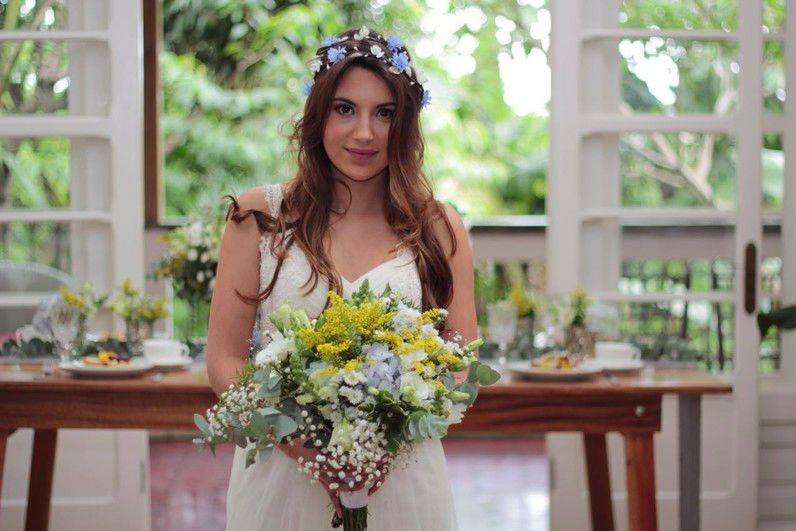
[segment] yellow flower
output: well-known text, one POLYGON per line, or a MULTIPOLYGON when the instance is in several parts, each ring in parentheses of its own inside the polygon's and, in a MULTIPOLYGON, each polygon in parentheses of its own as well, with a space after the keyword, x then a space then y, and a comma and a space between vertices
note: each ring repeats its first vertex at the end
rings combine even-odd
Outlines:
POLYGON ((352 359, 345 363, 344 368, 345 371, 351 373, 349 372, 354 372, 362 361, 362 357, 359 357, 352 359))
POLYGON ((432 385, 438 390, 444 393, 447 393, 448 389, 446 387, 440 380, 435 379, 431 381, 432 385))
POLYGON ((428 310, 421 313, 421 322, 424 324, 433 323, 435 324, 440 321, 444 317, 440 308, 433 308, 428 310))
POLYGON ((452 365, 458 364, 462 359, 457 356, 447 352, 445 352, 441 354, 437 358, 440 363, 446 363, 452 365))
POLYGON ((333 365, 338 366, 343 362, 342 358, 340 354, 348 349, 351 344, 350 339, 339 343, 324 343, 317 345, 316 349, 321 359, 333 365))

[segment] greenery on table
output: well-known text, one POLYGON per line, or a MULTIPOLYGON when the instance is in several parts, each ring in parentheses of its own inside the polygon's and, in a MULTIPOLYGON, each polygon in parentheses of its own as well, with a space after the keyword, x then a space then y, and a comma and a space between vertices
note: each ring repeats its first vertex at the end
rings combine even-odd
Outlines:
MULTIPOLYGON (((53 358, 59 358, 52 341, 34 337, 27 341, 23 340, 9 339, 0 344, 0 357, 24 359, 53 358)), ((78 358, 83 356, 94 355, 103 351, 108 351, 132 357, 136 356, 128 348, 126 341, 112 337, 92 341, 87 341, 82 347, 78 349, 74 357, 78 358)))

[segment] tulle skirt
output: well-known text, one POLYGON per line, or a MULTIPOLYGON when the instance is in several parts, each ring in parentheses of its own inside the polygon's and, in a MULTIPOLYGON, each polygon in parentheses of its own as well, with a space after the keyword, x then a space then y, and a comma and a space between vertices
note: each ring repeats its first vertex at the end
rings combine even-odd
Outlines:
MULTIPOLYGON (((245 450, 236 446, 227 496, 227 518, 226 531, 317 531, 331 529, 333 507, 325 490, 317 483, 311 484, 307 475, 296 469, 296 462, 277 449, 265 462, 258 462, 248 468, 245 467, 245 450)), ((368 531, 452 531, 457 529, 452 497, 443 448, 439 440, 428 440, 416 445, 404 461, 394 466, 381 488, 370 497, 368 505, 368 531)))

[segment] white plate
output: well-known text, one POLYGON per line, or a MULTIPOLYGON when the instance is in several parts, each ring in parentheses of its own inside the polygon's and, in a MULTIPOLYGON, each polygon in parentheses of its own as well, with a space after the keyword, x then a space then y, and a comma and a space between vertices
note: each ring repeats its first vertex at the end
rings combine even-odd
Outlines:
POLYGON ((633 360, 617 361, 601 360, 593 359, 595 360, 590 360, 594 365, 599 367, 608 372, 628 372, 641 370, 644 366, 644 362, 641 360, 633 360))
POLYGON ((595 366, 579 366, 572 369, 561 369, 533 367, 529 361, 519 361, 507 363, 507 369, 516 377, 524 379, 555 381, 576 381, 590 378, 600 373, 602 369, 595 366))
POLYGON ((163 369, 182 368, 189 365, 194 361, 188 357, 180 357, 180 358, 157 360, 147 360, 152 363, 155 368, 163 369))
POLYGON ((76 376, 86 376, 104 378, 109 378, 133 376, 143 373, 153 368, 153 364, 146 360, 139 358, 133 358, 129 364, 118 366, 112 366, 92 365, 86 364, 81 361, 62 362, 57 366, 61 369, 71 373, 76 376))

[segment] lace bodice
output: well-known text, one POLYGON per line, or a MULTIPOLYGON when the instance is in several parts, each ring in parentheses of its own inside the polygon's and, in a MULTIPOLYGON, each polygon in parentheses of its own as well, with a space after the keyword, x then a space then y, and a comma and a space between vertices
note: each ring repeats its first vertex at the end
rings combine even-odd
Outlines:
MULTIPOLYGON (((311 319, 317 317, 325 307, 329 285, 328 279, 320 277, 314 289, 305 295, 308 286, 303 286, 312 273, 309 263, 302 249, 294 244, 289 250, 284 261, 274 288, 269 297, 260 304, 259 315, 260 334, 275 330, 267 316, 278 307, 286 303, 295 309, 303 309, 311 319)), ((402 247, 393 258, 376 266, 352 282, 342 278, 344 297, 348 296, 357 290, 366 277, 372 289, 378 293, 389 283, 391 289, 399 292, 418 306, 421 306, 422 290, 413 252, 402 247)), ((274 274, 277 261, 269 250, 271 235, 265 234, 260 237, 260 290, 264 289, 270 282, 274 274)), ((282 187, 278 184, 265 184, 264 191, 268 207, 272 215, 277 215, 282 199, 282 187)))

